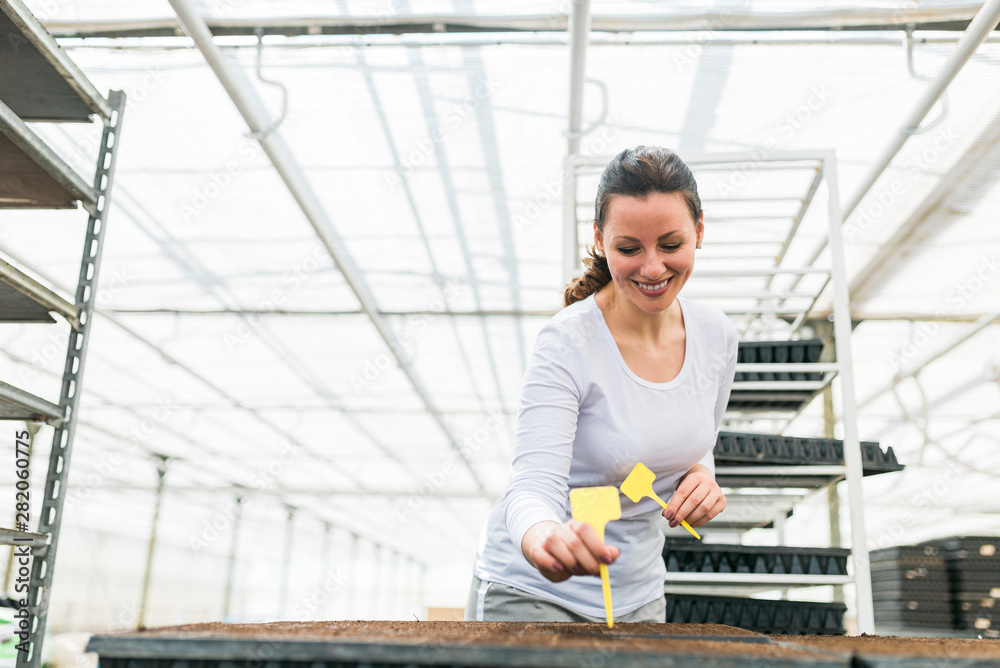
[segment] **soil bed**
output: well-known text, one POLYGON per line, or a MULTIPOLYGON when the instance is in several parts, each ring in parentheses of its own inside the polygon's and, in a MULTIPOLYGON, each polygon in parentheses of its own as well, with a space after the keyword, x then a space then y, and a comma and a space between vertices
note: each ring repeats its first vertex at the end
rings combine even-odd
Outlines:
POLYGON ((821 649, 826 649, 853 654, 860 657, 873 656, 883 656, 945 659, 940 665, 947 665, 947 659, 992 659, 996 665, 1000 665, 1000 640, 990 639, 933 638, 915 637, 874 636, 770 636, 773 641, 821 649))
POLYGON ((561 665, 574 655, 601 658, 594 666, 653 665, 650 660, 671 658, 674 665, 702 665, 709 656, 721 661, 718 665, 743 665, 746 660, 765 659, 777 666, 809 665, 846 666, 844 655, 773 644, 766 637, 740 628, 711 624, 662 624, 620 623, 610 629, 604 624, 556 623, 501 623, 374 621, 331 621, 323 622, 278 622, 267 624, 230 624, 214 623, 166 627, 99 636, 91 640, 91 650, 100 652, 103 663, 106 656, 125 657, 127 651, 136 651, 157 657, 188 658, 195 650, 204 658, 233 659, 233 655, 212 657, 212 652, 231 651, 234 646, 272 646, 271 658, 278 659, 289 653, 299 656, 311 646, 317 648, 338 648, 358 653, 361 660, 367 648, 374 654, 385 652, 437 652, 434 663, 451 664, 451 657, 486 656, 492 665, 561 665), (516 653, 524 652, 529 663, 520 663, 516 653))

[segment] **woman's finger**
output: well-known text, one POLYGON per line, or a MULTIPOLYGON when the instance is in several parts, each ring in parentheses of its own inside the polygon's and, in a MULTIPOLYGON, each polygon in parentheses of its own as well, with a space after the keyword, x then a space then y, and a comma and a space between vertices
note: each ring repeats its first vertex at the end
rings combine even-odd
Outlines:
POLYGON ((671 527, 676 527, 682 519, 691 523, 689 517, 698 507, 711 491, 710 487, 706 485, 699 485, 692 490, 686 497, 674 513, 674 517, 670 522, 671 527))

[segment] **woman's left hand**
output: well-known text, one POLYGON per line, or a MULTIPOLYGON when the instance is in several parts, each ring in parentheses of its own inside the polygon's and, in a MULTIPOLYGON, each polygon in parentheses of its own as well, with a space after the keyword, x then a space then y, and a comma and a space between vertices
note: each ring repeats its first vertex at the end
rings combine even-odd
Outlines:
POLYGON ((726 508, 726 498, 709 469, 700 464, 695 464, 681 480, 667 507, 662 514, 672 527, 678 526, 681 520, 686 520, 693 528, 703 525, 721 513, 726 508))

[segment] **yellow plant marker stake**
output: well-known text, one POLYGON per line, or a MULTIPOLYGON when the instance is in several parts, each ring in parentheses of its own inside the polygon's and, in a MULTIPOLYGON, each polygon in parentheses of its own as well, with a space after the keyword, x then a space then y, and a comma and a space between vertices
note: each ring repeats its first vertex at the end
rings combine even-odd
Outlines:
MULTIPOLYGON (((621 507, 617 488, 610 486, 598 486, 600 487, 579 488, 571 490, 569 494, 573 519, 590 524, 595 530, 602 541, 604 540, 605 526, 608 521, 617 520, 621 518, 621 507)), ((613 628, 613 613, 608 566, 600 562, 600 574, 606 612, 607 624, 609 628, 613 628)))
MULTIPOLYGON (((637 463, 620 487, 622 492, 633 502, 637 502, 644 497, 650 497, 659 503, 666 510, 668 506, 653 490, 652 485, 655 479, 655 474, 642 463, 637 463)), ((679 523, 696 538, 700 540, 700 535, 684 520, 679 523)))

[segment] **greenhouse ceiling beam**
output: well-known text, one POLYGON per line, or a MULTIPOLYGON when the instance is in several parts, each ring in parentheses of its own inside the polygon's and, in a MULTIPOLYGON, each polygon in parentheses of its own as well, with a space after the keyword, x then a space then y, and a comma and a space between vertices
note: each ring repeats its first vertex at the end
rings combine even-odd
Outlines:
MULTIPOLYGON (((910 137, 918 131, 922 122, 976 50, 995 28, 1000 20, 1000 0, 988 0, 969 25, 953 52, 926 89, 892 139, 856 190, 854 195, 843 209, 843 222, 848 220, 910 137)), ((828 245, 828 239, 824 238, 810 255, 806 265, 813 265, 828 245)), ((794 289, 800 280, 795 280, 790 289, 794 289)))
MULTIPOLYGON (((875 297, 879 291, 899 269, 904 266, 934 238, 945 233, 950 227, 978 208, 983 198, 990 194, 1000 180, 1000 108, 998 108, 991 121, 983 128, 961 156, 909 216, 864 264, 851 280, 850 289, 853 303, 860 305, 875 297)), ((967 266, 975 262, 971 256, 967 266)), ((980 258, 980 265, 989 258, 980 258)))
MULTIPOLYGON (((731 36, 717 36, 702 46, 706 48, 749 45, 788 46, 880 46, 899 47, 899 36, 886 37, 883 32, 846 34, 840 31, 827 33, 791 33, 781 32, 738 34, 731 36)), ((381 40, 364 35, 291 38, 267 44, 268 49, 297 49, 323 47, 351 47, 366 48, 411 46, 497 46, 497 36, 470 37, 466 34, 450 33, 416 39, 412 36, 402 41, 395 36, 382 36, 381 40)), ((190 43, 187 37, 151 37, 147 38, 123 34, 116 37, 60 37, 60 45, 68 49, 165 50, 190 50, 190 43)), ((591 47, 652 46, 689 46, 693 41, 689 33, 647 35, 632 33, 615 34, 603 33, 591 33, 587 41, 591 47)), ((569 42, 568 37, 557 33, 547 34, 531 32, 506 34, 501 41, 505 45, 545 46, 566 47, 569 42)), ((961 38, 961 34, 942 36, 938 34, 913 37, 913 45, 956 44, 961 38)), ((221 46, 225 50, 256 49, 256 37, 221 46)), ((1000 35, 991 35, 984 43, 1000 43, 1000 35)))
POLYGON ((252 131, 258 136, 260 144, 358 300, 361 307, 387 346, 422 402, 471 476, 482 495, 488 497, 488 492, 467 456, 441 415, 391 329, 379 313, 374 297, 315 193, 280 133, 271 127, 271 119, 261 99, 241 69, 232 67, 220 49, 214 43, 210 31, 190 0, 169 0, 186 32, 191 37, 221 83, 252 131))
MULTIPOLYGON (((592 16, 592 30, 597 32, 704 31, 708 25, 713 31, 850 30, 904 30, 909 24, 916 29, 964 31, 981 6, 981 2, 968 2, 952 6, 902 9, 893 7, 840 10, 821 9, 790 12, 728 11, 724 12, 666 11, 653 14, 597 14, 592 16)), ((442 14, 321 16, 286 18, 208 18, 205 25, 214 36, 255 36, 262 30, 263 35, 306 36, 335 35, 542 32, 565 32, 572 21, 566 13, 539 13, 516 15, 490 15, 442 14)), ((177 20, 164 18, 151 20, 65 21, 46 21, 45 26, 55 37, 178 36, 184 30, 177 20)))

